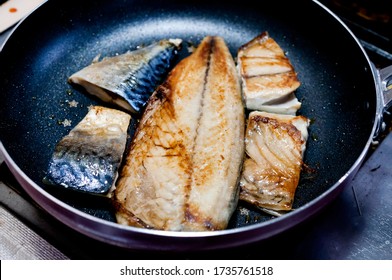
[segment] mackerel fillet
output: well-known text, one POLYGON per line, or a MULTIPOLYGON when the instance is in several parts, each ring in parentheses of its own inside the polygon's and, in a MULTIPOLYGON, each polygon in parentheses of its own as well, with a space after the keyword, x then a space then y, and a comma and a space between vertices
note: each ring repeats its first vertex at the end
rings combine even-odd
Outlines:
POLYGON ((239 180, 244 154, 244 133, 245 115, 239 80, 234 61, 222 37, 209 36, 204 38, 194 53, 181 61, 170 73, 166 81, 160 85, 150 98, 126 157, 114 195, 117 222, 125 225, 175 231, 204 231, 225 229, 233 212, 237 205, 239 193, 239 180))

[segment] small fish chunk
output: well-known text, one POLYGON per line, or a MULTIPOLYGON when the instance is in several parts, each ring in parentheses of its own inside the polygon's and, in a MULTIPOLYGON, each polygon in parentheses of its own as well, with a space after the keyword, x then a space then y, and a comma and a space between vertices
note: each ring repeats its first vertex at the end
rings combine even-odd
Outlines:
POLYGON ((247 109, 265 111, 273 113, 295 115, 301 104, 293 93, 300 85, 297 75, 291 63, 275 40, 271 38, 267 32, 264 32, 239 48, 237 56, 237 66, 241 77, 242 87, 247 109))
POLYGON ((120 165, 126 145, 127 137, 127 130, 131 119, 130 115, 118 110, 97 106, 92 106, 85 117, 64 137, 57 143, 55 150, 50 160, 46 176, 43 180, 45 184, 61 186, 73 190, 87 193, 103 195, 107 194, 114 184, 117 177, 118 169, 120 165))
POLYGON ((106 57, 99 61, 94 60, 92 64, 71 75, 68 80, 72 84, 80 85, 89 93, 108 103, 114 104, 131 113, 139 114, 143 110, 148 99, 155 89, 164 79, 173 65, 176 56, 183 40, 179 39, 170 39, 160 41, 141 48, 111 57, 106 57))
POLYGON ((245 141, 246 156, 240 182, 240 199, 261 208, 279 211, 291 211, 295 193, 299 181, 308 134, 309 119, 303 116, 294 116, 255 111, 250 113, 246 130, 245 141))

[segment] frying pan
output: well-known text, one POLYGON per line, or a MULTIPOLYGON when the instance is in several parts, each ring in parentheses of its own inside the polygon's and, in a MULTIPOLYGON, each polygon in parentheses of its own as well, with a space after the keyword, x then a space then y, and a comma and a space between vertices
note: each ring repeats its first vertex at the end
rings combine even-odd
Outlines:
MULTIPOLYGON (((95 1, 53 0, 45 3, 19 24, 0 52, 0 128, 1 150, 10 169, 27 193, 44 209, 63 223, 85 235, 119 247, 134 249, 178 250, 226 248, 265 239, 284 231, 316 214, 334 199, 356 173, 381 125, 383 112, 386 108, 385 79, 391 71, 375 69, 356 38, 337 17, 317 1, 259 1, 258 9, 252 1, 178 1, 174 0, 164 1, 95 1), (304 161, 307 167, 302 172, 294 203, 294 211, 276 218, 240 202, 226 230, 210 232, 169 232, 128 227, 116 224, 110 204, 106 199, 72 193, 44 185, 42 180, 56 143, 86 115, 89 105, 96 104, 107 105, 67 83, 67 77, 88 64, 98 55, 111 56, 163 38, 180 38, 192 45, 197 45, 205 35, 218 35, 223 37, 234 57, 239 47, 263 31, 268 31, 286 52, 302 84, 295 94, 304 104, 298 113, 312 119, 304 161), (67 106, 72 99, 79 103, 77 107, 67 106), (72 125, 68 127, 62 124, 65 119, 70 120, 72 125)), ((131 125, 130 134, 136 125, 135 120, 131 125)), ((185 47, 179 57, 187 55, 185 47)))

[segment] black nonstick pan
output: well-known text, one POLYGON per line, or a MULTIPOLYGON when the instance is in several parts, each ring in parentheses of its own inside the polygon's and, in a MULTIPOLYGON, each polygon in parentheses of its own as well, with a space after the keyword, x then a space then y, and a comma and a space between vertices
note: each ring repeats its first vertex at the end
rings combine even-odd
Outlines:
MULTIPOLYGON (((375 69, 357 40, 341 21, 317 1, 257 1, 206 1, 101 1, 50 0, 21 22, 0 52, 0 147, 10 169, 28 194, 44 209, 66 225, 92 238, 124 248, 170 250, 209 249, 230 247, 265 239, 284 231, 314 215, 332 201, 358 170, 382 122, 382 115, 386 107, 383 92, 386 78, 391 71, 375 69), (116 224, 110 204, 106 199, 77 194, 46 186, 42 181, 55 145, 76 124, 86 115, 89 104, 107 105, 67 83, 67 78, 73 73, 90 63, 97 55, 110 56, 165 38, 181 38, 191 46, 197 45, 205 35, 218 35, 224 38, 235 58, 238 47, 267 30, 286 52, 302 84, 295 94, 302 103, 302 108, 298 113, 312 119, 304 162, 306 167, 302 172, 294 203, 295 210, 280 217, 273 217, 240 201, 227 230, 208 232, 168 232, 127 227, 116 224), (69 101, 77 101, 77 107, 69 106, 69 101), (64 120, 71 121, 72 126, 64 126, 64 120)), ((185 47, 180 55, 187 55, 185 47)), ((134 121, 130 130, 137 125, 134 121)))

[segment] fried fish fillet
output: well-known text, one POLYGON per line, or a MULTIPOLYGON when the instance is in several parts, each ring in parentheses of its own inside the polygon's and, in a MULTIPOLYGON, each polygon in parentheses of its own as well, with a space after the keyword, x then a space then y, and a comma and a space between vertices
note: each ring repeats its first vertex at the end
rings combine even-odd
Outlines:
POLYGON ((62 186, 66 188, 82 192, 96 194, 107 194, 114 184, 118 174, 118 171, 125 149, 127 137, 127 130, 130 122, 131 116, 128 114, 118 110, 97 106, 92 106, 85 117, 64 137, 57 143, 55 150, 50 160, 47 172, 44 181, 46 184, 62 186))
POLYGON ((239 187, 238 183, 244 155, 244 131, 245 119, 240 84, 234 61, 222 37, 209 36, 204 38, 198 47, 191 55, 179 62, 169 75, 167 80, 155 91, 148 103, 132 142, 114 194, 117 222, 121 224, 165 230, 180 231, 196 231, 225 229, 238 201, 239 187))
POLYGON ((141 48, 111 57, 106 57, 99 61, 95 61, 91 64, 71 75, 68 80, 72 84, 76 84, 85 88, 87 92, 97 97, 106 102, 114 104, 132 113, 141 113, 145 106, 148 99, 156 88, 164 79, 171 68, 182 43, 182 39, 170 39, 168 40, 161 40, 157 42, 141 48))
POLYGON ((246 130, 245 142, 246 157, 243 168, 240 184, 241 189, 240 194, 240 199, 248 202, 258 207, 273 210, 291 210, 294 197, 299 181, 308 134, 309 119, 303 116, 296 116, 276 114, 264 112, 254 111, 250 113, 246 130))
POLYGON ((241 78, 244 96, 247 109, 252 110, 266 111, 271 113, 290 114, 295 115, 301 104, 293 93, 300 85, 297 75, 291 63, 281 48, 274 39, 270 37, 268 33, 264 32, 239 48, 237 56, 237 63, 241 78))

